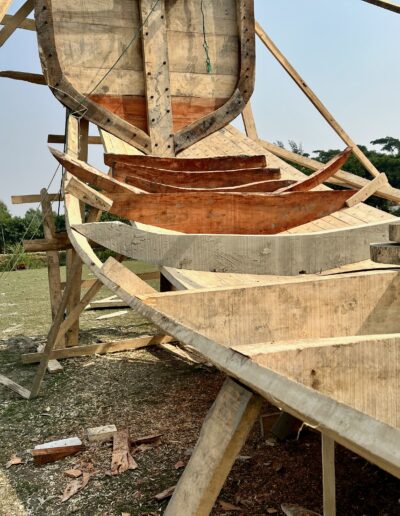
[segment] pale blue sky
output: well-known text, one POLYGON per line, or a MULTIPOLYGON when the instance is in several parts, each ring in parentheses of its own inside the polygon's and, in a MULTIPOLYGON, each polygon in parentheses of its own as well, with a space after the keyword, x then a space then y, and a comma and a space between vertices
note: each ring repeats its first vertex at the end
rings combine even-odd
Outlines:
MULTIPOLYGON (((400 83, 399 49, 400 45, 400 16, 357 0, 255 0, 257 18, 278 46, 357 143, 368 144, 370 140, 387 135, 400 137, 400 103, 398 95, 400 83)), ((11 206, 10 199, 11 194, 35 193, 47 184, 55 169, 55 162, 48 152, 46 140, 49 133, 62 133, 64 126, 64 109, 45 87, 0 78, 1 123, 0 128, 1 162, 0 171, 0 199, 4 200, 14 213, 23 213, 28 206, 11 206)), ((303 144, 304 149, 309 152, 321 148, 344 147, 339 139, 273 58, 258 42, 256 91, 253 100, 253 106, 260 136, 271 141, 291 139, 303 144)), ((18 70, 40 72, 35 33, 20 30, 0 49, 0 70, 18 70)), ((93 164, 100 164, 100 149, 91 148, 91 157, 93 164)), ((56 191, 60 182, 58 176, 51 190, 56 191)), ((17 0, 12 9, 16 9, 22 2, 17 0)))

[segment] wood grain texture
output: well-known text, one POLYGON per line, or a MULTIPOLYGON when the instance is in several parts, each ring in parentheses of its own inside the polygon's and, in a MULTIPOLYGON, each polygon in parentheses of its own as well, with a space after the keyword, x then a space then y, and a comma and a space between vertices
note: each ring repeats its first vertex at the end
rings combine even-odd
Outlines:
MULTIPOLYGON (((17 12, 8 19, 7 24, 2 27, 0 31, 0 48, 8 40, 23 21, 32 11, 34 8, 34 0, 26 0, 26 1, 17 11, 17 12)), ((2 20, 2 18, 11 3, 6 1, 0 10, 0 15, 2 20)))
MULTIPOLYGON (((242 183, 243 179, 238 177, 238 185, 234 186, 228 186, 210 187, 209 185, 216 181, 217 177, 226 174, 223 172, 221 173, 213 173, 210 181, 206 182, 207 187, 175 186, 155 182, 135 176, 126 176, 124 182, 138 188, 150 193, 173 193, 193 191, 205 191, 228 192, 271 193, 291 185, 295 181, 287 180, 270 180, 247 183, 242 183)), ((231 184, 233 179, 229 178, 221 183, 222 185, 231 184)), ((202 177, 195 179, 206 179, 202 177)), ((192 176, 196 174, 186 174, 192 176)), ((204 177, 206 174, 202 174, 204 177)))
POLYGON ((206 68, 202 17, 198 4, 179 0, 172 3, 162 0, 140 20, 140 5, 139 1, 121 0, 100 3, 93 9, 74 0, 41 0, 36 6, 36 23, 43 70, 47 82, 58 99, 74 111, 83 112, 87 118, 145 153, 152 151, 152 140, 146 132, 145 121, 149 131, 153 119, 164 124, 169 117, 173 118, 172 131, 166 131, 164 137, 171 140, 166 146, 166 150, 175 143, 180 150, 227 124, 241 112, 254 89, 254 74, 255 46, 253 0, 220 0, 204 5, 206 36, 212 65, 210 71, 206 68), (155 113, 136 118, 134 111, 146 106, 155 113), (168 100, 169 106, 163 106, 163 117, 153 115, 160 110, 160 99, 168 100), (150 92, 148 82, 156 77, 157 92, 150 92), (151 44, 157 45, 158 52, 151 54, 151 44), (159 15, 159 9, 165 10, 163 20, 159 15), (161 88, 160 77, 167 79, 161 88), (140 106, 130 105, 135 98, 140 106), (154 58, 159 58, 159 63, 154 67, 154 58), (140 35, 142 21, 146 25, 140 35), (160 20, 165 30, 160 31, 160 20), (151 60, 153 68, 148 70, 151 60))
POLYGON ((6 70, 8 71, 0 71, 0 77, 5 78, 28 82, 34 84, 45 85, 47 84, 43 75, 39 74, 24 72, 6 70))
POLYGON ((276 234, 340 210, 352 193, 348 191, 304 192, 296 192, 284 194, 265 194, 213 192, 192 192, 160 194, 132 193, 110 193, 109 196, 113 202, 110 212, 126 219, 159 226, 159 227, 191 234, 201 233, 210 234, 276 234))
POLYGON ((389 240, 395 242, 400 243, 400 223, 393 223, 389 225, 389 240))
MULTIPOLYGON (((131 225, 119 223, 99 223, 75 226, 75 230, 91 240, 122 255, 157 265, 182 269, 250 274, 297 275, 301 273, 311 274, 343 265, 368 259, 370 255, 370 242, 381 241, 388 238, 388 223, 372 224, 358 227, 312 233, 275 235, 269 236, 221 235, 190 235, 169 233, 158 228, 135 224, 131 225)), ((241 276, 242 280, 238 278, 236 283, 249 284, 259 280, 241 276)))
POLYGON ((206 172, 178 172, 163 170, 154 170, 149 168, 139 167, 128 167, 123 164, 117 164, 113 170, 113 177, 118 180, 126 183, 135 186, 135 179, 142 179, 148 182, 158 183, 174 187, 189 188, 217 188, 232 187, 265 181, 276 180, 280 179, 280 170, 263 168, 261 169, 251 169, 224 171, 206 172))
POLYGON ((111 154, 105 153, 104 158, 105 164, 111 167, 121 163, 128 165, 173 171, 187 171, 208 172, 245 169, 264 168, 268 165, 264 155, 242 155, 193 158, 164 158, 151 156, 135 155, 111 154))
POLYGON ((387 264, 400 265, 400 244, 398 243, 388 242, 390 243, 383 243, 371 244, 371 259, 375 262, 383 264, 387 264))

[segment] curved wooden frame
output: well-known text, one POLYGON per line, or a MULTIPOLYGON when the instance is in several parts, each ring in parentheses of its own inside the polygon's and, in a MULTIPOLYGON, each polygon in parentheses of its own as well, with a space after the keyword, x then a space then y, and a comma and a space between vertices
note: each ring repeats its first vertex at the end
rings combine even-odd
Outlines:
MULTIPOLYGON (((46 81, 53 93, 60 102, 76 113, 82 113, 84 117, 131 145, 148 154, 152 152, 152 141, 147 133, 125 121, 117 115, 104 108, 76 90, 69 80, 65 77, 58 58, 54 32, 54 26, 52 12, 52 0, 37 0, 35 7, 35 16, 40 57, 44 74, 46 81)), ((254 7, 253 0, 236 0, 238 7, 238 20, 240 20, 240 49, 241 49, 239 78, 236 88, 231 97, 223 106, 174 134, 175 153, 180 152, 202 139, 225 126, 241 113, 253 93, 255 81, 255 54, 254 7)))

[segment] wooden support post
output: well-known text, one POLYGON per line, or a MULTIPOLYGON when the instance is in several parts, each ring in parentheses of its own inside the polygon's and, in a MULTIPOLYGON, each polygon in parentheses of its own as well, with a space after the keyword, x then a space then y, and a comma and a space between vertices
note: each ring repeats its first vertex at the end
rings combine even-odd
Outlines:
POLYGON ((345 131, 306 83, 273 42, 262 28, 258 22, 256 22, 256 33, 262 42, 281 65, 312 103, 347 146, 352 147, 353 153, 367 170, 376 178, 380 173, 367 157, 345 131))
POLYGON ((336 492, 335 469, 335 441, 323 434, 321 434, 322 444, 322 460, 323 482, 323 505, 324 509, 323 512, 324 516, 336 516, 336 492))
MULTIPOLYGON (((69 152, 74 156, 76 155, 79 159, 86 162, 88 158, 88 140, 89 124, 86 119, 82 119, 78 122, 76 118, 70 116, 68 120, 67 143, 66 145, 69 152)), ((70 249, 67 255, 67 282, 71 281, 73 284, 67 306, 67 315, 73 311, 80 301, 81 291, 82 265, 75 268, 75 274, 73 278, 71 275, 71 267, 77 255, 75 249, 70 249)), ((77 346, 79 341, 79 317, 72 325, 66 335, 66 344, 68 347, 77 346)), ((84 204, 80 202, 81 210, 84 211, 84 204)))
MULTIPOLYGON (((55 317, 61 302, 61 280, 59 255, 57 251, 46 251, 47 260, 49 291, 52 319, 53 321, 55 317)), ((43 221, 44 238, 51 240, 56 239, 56 232, 51 203, 46 189, 42 189, 40 193, 41 197, 41 202, 43 221)), ((65 339, 63 339, 60 344, 62 348, 65 344, 65 339)))
POLYGON ((378 189, 388 184, 387 175, 383 173, 376 177, 367 185, 361 189, 346 201, 346 205, 349 207, 352 207, 367 200, 367 199, 375 194, 378 189))
POLYGON ((242 117, 245 129, 246 135, 254 141, 258 141, 258 135, 255 121, 251 104, 250 100, 242 112, 242 117))
MULTIPOLYGON (((13 16, 9 20, 5 26, 0 30, 0 47, 4 45, 4 44, 20 25, 25 18, 29 15, 34 8, 34 0, 27 0, 13 16)), ((6 7, 7 9, 10 2, 6 3, 6 7)))
POLYGON ((200 436, 192 456, 182 476, 179 481, 172 498, 165 512, 165 516, 175 516, 179 515, 192 516, 204 516, 209 515, 234 462, 259 414, 262 404, 262 398, 250 391, 231 379, 227 379, 222 388, 208 414, 201 430, 200 436))
POLYGON ((165 10, 165 0, 161 0, 157 3, 152 0, 141 0, 140 6, 142 25, 142 38, 145 78, 148 124, 149 132, 152 144, 152 154, 163 156, 175 156, 174 147, 171 91, 168 56, 167 33, 167 22, 165 10))

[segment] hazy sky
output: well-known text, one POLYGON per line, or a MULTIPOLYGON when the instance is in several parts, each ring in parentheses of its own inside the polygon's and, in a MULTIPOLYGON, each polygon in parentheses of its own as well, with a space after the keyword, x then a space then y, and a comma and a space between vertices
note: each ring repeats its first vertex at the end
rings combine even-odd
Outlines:
MULTIPOLYGON (((389 135, 400 138, 400 103, 399 99, 400 71, 398 50, 400 45, 400 16, 357 0, 255 0, 257 18, 277 45, 343 126, 358 143, 367 144, 373 139, 389 135)), ((4 200, 14 213, 23 213, 29 206, 12 206, 9 199, 12 194, 36 193, 48 183, 56 167, 47 149, 47 134, 52 133, 62 134, 64 127, 64 109, 46 87, 0 78, 1 123, 0 128, 1 161, 0 174, 0 199, 4 200)), ((344 147, 335 134, 269 53, 258 42, 256 90, 253 99, 253 107, 260 136, 271 141, 292 139, 301 144, 307 152, 322 148, 344 147)), ((37 51, 35 32, 19 30, 0 50, 0 70, 16 70, 41 72, 37 51)), ((90 157, 94 164, 100 163, 100 149, 92 147, 90 157)), ((56 191, 60 185, 58 176, 50 191, 56 191)), ((17 0, 11 10, 16 9, 23 1, 17 0)))

